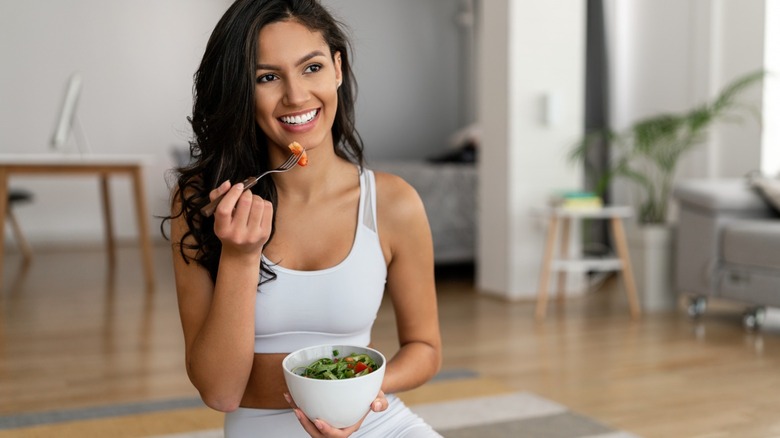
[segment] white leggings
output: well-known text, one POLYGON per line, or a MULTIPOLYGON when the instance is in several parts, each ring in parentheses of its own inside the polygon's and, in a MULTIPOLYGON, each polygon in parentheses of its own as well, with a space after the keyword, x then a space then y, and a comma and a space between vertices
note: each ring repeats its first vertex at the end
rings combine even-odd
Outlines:
MULTIPOLYGON (((226 438, 272 437, 287 438, 309 438, 308 434, 300 424, 291 409, 264 409, 240 408, 225 415, 224 432, 226 438)), ((418 416, 411 411, 401 400, 392 395, 386 395, 389 405, 387 410, 378 413, 374 412, 369 413, 359 430, 351 436, 355 438, 366 437, 399 438, 425 438, 436 437, 441 438, 441 435, 436 432, 418 416)))

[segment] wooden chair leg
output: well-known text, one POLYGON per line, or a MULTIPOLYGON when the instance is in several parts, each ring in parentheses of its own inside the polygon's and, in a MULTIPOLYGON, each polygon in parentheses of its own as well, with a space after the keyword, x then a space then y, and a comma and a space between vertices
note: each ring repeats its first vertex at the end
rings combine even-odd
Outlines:
POLYGON ((24 263, 29 263, 32 258, 32 251, 30 246, 23 234, 20 226, 18 221, 15 216, 12 209, 10 207, 8 210, 8 217, 14 237, 19 248, 23 256, 24 263))

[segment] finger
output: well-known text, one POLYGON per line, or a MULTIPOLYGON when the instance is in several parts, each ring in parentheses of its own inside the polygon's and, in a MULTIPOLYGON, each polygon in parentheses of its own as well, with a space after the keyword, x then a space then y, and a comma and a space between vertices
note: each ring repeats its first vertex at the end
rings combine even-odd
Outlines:
POLYGON ((346 437, 351 435, 358 430, 363 420, 356 424, 355 425, 339 429, 332 426, 326 422, 320 419, 317 419, 313 421, 314 428, 315 426, 317 432, 323 436, 328 437, 346 437))
POLYGON ((322 420, 318 419, 316 419, 313 423, 317 430, 317 431, 326 436, 332 436, 335 430, 334 428, 322 420))
POLYGON ((302 411, 298 408, 294 408, 293 411, 295 415, 299 422, 307 433, 312 437, 321 435, 320 431, 314 423, 308 419, 302 411))
POLYGON ((254 196, 250 190, 246 190, 241 193, 236 203, 233 213, 233 224, 241 226, 247 226, 253 203, 253 196, 254 196))
POLYGON ((291 408, 295 409, 298 408, 294 401, 291 397, 290 394, 285 392, 283 395, 285 399, 291 407, 291 408))
POLYGON ((285 399, 291 407, 296 417, 302 426, 311 436, 315 436, 319 434, 317 426, 311 421, 306 416, 302 411, 295 403, 290 394, 285 392, 283 395, 285 399))
POLYGON ((261 231, 265 239, 264 244, 266 243, 271 233, 272 224, 273 220, 273 215, 274 211, 273 204, 269 201, 263 199, 264 207, 262 219, 260 226, 261 231))
POLYGON ((247 224, 249 229, 259 238, 262 234, 261 228, 263 217, 265 214, 265 203, 263 199, 256 195, 252 195, 252 203, 249 215, 247 224))
POLYGON ((231 186, 230 181, 226 180, 216 188, 212 190, 209 194, 209 199, 212 201, 217 198, 228 190, 231 186))
POLYGON ((371 406, 371 410, 375 412, 380 412, 386 410, 389 406, 389 402, 385 396, 384 392, 380 390, 379 394, 371 406))
POLYGON ((359 429, 364 421, 371 411, 369 409, 366 413, 358 422, 351 426, 343 428, 336 428, 319 418, 313 421, 313 424, 319 432, 325 436, 331 437, 340 436, 350 436, 359 429))
POLYGON ((226 227, 229 227, 233 221, 233 215, 236 204, 243 191, 243 183, 237 183, 231 187, 229 191, 225 193, 224 197, 220 201, 214 213, 215 221, 215 233, 219 234, 222 231, 226 231, 226 227))

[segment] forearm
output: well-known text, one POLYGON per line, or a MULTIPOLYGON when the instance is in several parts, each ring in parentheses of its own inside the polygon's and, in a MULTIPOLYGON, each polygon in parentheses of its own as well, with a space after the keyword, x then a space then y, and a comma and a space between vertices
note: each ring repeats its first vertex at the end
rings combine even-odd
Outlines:
POLYGON ((259 275, 259 261, 227 257, 223 255, 210 309, 201 329, 188 352, 187 368, 191 380, 199 391, 205 403, 218 410, 231 410, 237 407, 244 392, 251 371, 254 354, 254 317, 256 292, 259 275))
POLYGON ((382 389, 386 393, 395 393, 413 389, 422 385, 431 379, 439 370, 441 366, 441 346, 420 341, 403 344, 399 350, 388 362, 382 389))

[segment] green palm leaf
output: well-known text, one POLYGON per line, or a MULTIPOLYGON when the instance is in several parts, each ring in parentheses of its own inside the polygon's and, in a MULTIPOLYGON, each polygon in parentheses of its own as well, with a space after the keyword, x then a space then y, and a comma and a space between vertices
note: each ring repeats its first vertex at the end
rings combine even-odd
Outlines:
POLYGON ((590 167, 591 163, 587 162, 588 150, 596 145, 606 143, 613 151, 614 159, 609 168, 600 175, 596 190, 602 196, 614 178, 624 178, 634 183, 641 193, 639 209, 639 220, 644 223, 662 223, 666 221, 667 208, 676 169, 681 157, 705 141, 709 130, 715 122, 743 123, 747 115, 760 123, 760 111, 737 100, 751 87, 762 80, 768 74, 763 70, 750 73, 738 78, 724 87, 712 101, 684 113, 665 113, 639 120, 623 132, 616 133, 609 130, 589 132, 573 147, 568 156, 570 161, 581 162, 590 167))

